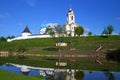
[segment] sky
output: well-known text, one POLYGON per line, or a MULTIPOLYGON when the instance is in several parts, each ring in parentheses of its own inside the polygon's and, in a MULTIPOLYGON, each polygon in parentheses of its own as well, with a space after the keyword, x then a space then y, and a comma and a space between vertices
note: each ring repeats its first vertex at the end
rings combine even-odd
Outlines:
POLYGON ((43 25, 51 24, 55 24, 56 23, 62 25, 63 25, 66 23, 67 19, 66 20, 66 15, 71 5, 75 15, 75 22, 84 27, 85 31, 85 32, 89 32, 89 31, 96 35, 97 35, 101 34, 105 27, 111 24, 114 28, 114 34, 119 34, 120 32, 120 0, 0 0, 0 36, 5 36, 3 37, 12 36, 20 36, 22 31, 23 31, 27 24, 32 34, 39 34, 40 29, 43 28, 43 25))

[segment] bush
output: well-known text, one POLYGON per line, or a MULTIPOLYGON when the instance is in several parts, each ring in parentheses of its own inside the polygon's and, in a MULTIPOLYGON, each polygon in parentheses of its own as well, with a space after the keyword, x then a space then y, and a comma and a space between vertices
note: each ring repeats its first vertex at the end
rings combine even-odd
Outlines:
POLYGON ((110 60, 120 62, 120 49, 118 49, 116 50, 111 51, 109 50, 107 51, 106 56, 107 60, 110 60))

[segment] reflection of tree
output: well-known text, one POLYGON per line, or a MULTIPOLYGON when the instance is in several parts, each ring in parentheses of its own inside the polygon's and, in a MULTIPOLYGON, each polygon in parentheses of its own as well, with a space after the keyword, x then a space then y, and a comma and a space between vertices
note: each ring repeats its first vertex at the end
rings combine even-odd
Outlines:
POLYGON ((62 51, 60 47, 59 53, 58 51, 56 55, 57 59, 59 59, 59 61, 64 61, 69 62, 69 65, 71 61, 75 61, 77 57, 77 54, 75 49, 74 48, 70 48, 72 49, 66 51, 62 51))
POLYGON ((84 75, 83 71, 77 71, 75 74, 75 76, 76 80, 83 80, 84 75))
POLYGON ((107 60, 112 60, 113 61, 120 62, 120 49, 116 49, 118 50, 109 50, 106 52, 106 56, 107 60))
POLYGON ((106 80, 115 80, 115 79, 112 73, 108 71, 103 73, 105 74, 106 77, 106 80))

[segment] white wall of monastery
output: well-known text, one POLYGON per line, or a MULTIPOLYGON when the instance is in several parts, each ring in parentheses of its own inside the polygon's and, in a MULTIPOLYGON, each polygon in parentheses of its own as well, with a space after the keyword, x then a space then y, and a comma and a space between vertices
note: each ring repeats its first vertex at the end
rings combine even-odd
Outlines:
POLYGON ((49 35, 32 35, 28 36, 20 36, 12 39, 8 39, 7 42, 10 42, 16 40, 28 39, 39 38, 51 38, 51 36, 49 35))

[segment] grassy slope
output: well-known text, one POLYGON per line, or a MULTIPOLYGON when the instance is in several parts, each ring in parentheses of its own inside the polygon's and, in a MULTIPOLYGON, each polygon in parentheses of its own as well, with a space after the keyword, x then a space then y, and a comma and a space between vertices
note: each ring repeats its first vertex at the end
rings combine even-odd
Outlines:
POLYGON ((43 78, 37 77, 31 77, 22 75, 9 72, 2 70, 0 70, 0 80, 45 80, 43 78))
MULTIPOLYGON (((68 47, 75 48, 76 48, 79 54, 80 53, 86 53, 92 51, 98 46, 101 44, 103 47, 102 51, 103 50, 112 49, 120 48, 120 36, 110 36, 107 38, 105 38, 97 36, 90 36, 88 37, 78 37, 80 38, 76 37, 66 38, 61 38, 63 39, 67 42, 71 42, 71 45, 68 47)), ((55 42, 59 39, 48 38, 44 38, 42 39, 34 39, 24 40, 14 41, 9 43, 5 42, 7 43, 0 43, 0 51, 6 50, 9 51, 14 52, 18 50, 18 49, 22 47, 23 48, 27 49, 26 53, 41 54, 52 54, 56 53, 56 51, 50 50, 51 51, 43 50, 45 47, 55 47, 55 42)))

